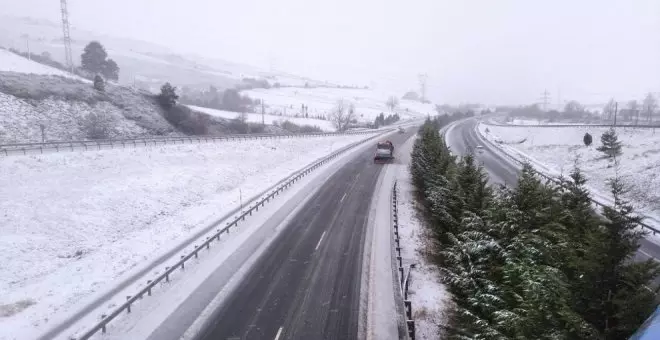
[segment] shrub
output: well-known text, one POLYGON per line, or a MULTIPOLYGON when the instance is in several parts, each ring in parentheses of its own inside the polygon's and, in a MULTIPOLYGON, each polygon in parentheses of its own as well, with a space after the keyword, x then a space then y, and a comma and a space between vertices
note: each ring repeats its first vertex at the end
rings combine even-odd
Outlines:
POLYGON ((105 90, 105 85, 104 81, 102 77, 98 75, 96 75, 94 79, 94 86, 93 84, 94 89, 100 92, 104 92, 105 90))
POLYGON ((318 126, 306 125, 299 125, 292 122, 288 120, 286 120, 280 123, 280 127, 290 132, 295 133, 318 133, 323 132, 318 126))
POLYGON ((588 133, 585 133, 584 138, 583 136, 583 141, 586 146, 590 146, 592 144, 593 140, 592 136, 588 133))
POLYGON ((85 134, 88 139, 108 139, 114 130, 115 126, 115 122, 113 118, 109 115, 103 112, 96 113, 91 113, 84 118, 82 122, 82 127, 85 134))

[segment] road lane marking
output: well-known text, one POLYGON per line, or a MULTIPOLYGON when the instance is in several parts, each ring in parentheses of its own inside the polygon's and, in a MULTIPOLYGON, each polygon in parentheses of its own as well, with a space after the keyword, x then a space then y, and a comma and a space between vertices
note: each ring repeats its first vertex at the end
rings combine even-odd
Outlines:
POLYGON ((280 327, 274 339, 274 340, 278 340, 280 337, 283 329, 284 328, 280 327))
POLYGON ((315 251, 318 250, 319 247, 323 239, 326 232, 327 231, 324 231, 315 248, 315 251))
POLYGON ((345 198, 346 198, 347 194, 346 192, 342 197, 340 201, 341 204, 345 198))

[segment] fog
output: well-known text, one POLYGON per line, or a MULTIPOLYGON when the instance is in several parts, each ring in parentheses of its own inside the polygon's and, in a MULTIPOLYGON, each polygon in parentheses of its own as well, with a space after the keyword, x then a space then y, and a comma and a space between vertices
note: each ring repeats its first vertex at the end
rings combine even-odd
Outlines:
MULTIPOLYGON (((75 27, 110 35, 140 39, 164 45, 183 53, 193 53, 293 72, 325 80, 384 87, 396 92, 415 88, 417 73, 428 73, 429 98, 442 102, 468 102, 525 104, 537 101, 546 88, 554 102, 576 99, 588 103, 600 103, 611 97, 624 99, 640 98, 648 91, 660 92, 660 0, 583 0, 579 1, 479 0, 468 1, 414 0, 409 1, 375 0, 244 0, 236 1, 214 0, 69 0, 71 23, 75 27)), ((59 20, 59 0, 0 0, 1 14, 59 20)))

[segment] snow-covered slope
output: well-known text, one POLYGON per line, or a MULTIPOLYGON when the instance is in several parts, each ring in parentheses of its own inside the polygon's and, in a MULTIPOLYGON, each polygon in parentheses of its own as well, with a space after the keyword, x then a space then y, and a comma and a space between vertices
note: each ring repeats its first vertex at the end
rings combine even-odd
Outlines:
MULTIPOLYGON (((385 104, 389 96, 388 93, 370 89, 316 88, 306 88, 289 87, 285 88, 257 89, 242 92, 253 98, 264 100, 268 113, 276 115, 280 114, 289 116, 299 113, 303 104, 309 107, 308 112, 310 117, 321 115, 328 116, 337 101, 342 99, 355 105, 358 121, 371 122, 381 113, 389 114, 389 110, 385 104)), ((433 104, 424 104, 416 101, 400 100, 399 106, 396 110, 402 119, 419 118, 425 117, 429 114, 435 114, 433 104)))
MULTIPOLYGON (((77 140, 89 138, 84 119, 92 113, 103 114, 108 118, 109 138, 129 137, 176 134, 175 128, 162 117, 161 110, 152 96, 129 88, 107 84, 103 93, 94 90, 91 84, 65 77, 46 75, 28 74, 0 71, 0 143, 29 142, 42 142, 41 124, 44 128, 45 140, 77 140)), ((37 69, 45 73, 58 71, 24 59, 23 68, 31 70, 37 69)))
POLYGON ((130 269, 148 261, 239 205, 241 197, 245 200, 320 157, 369 135, 244 141, 212 144, 166 146, 92 152, 78 152, 6 158, 0 163, 0 197, 9 198, 0 200, 0 251, 4 265, 0 267, 0 317, 0 339, 29 339, 49 326, 54 314, 64 315, 90 296, 107 288, 130 269))
POLYGON ((15 54, 7 50, 0 48, 0 71, 4 71, 21 73, 45 75, 55 75, 79 80, 83 80, 82 78, 54 68, 31 61, 21 56, 15 54))
POLYGON ((553 172, 567 174, 577 162, 589 180, 588 185, 606 196, 609 191, 607 179, 615 177, 618 173, 629 187, 628 198, 632 200, 636 207, 652 215, 660 216, 660 131, 649 129, 617 128, 619 140, 623 142, 623 154, 618 158, 619 166, 613 166, 612 162, 603 158, 603 154, 595 149, 600 145, 600 137, 608 128, 570 127, 560 128, 540 127, 508 127, 480 124, 479 128, 484 135, 500 141, 525 155, 530 156, 553 172), (587 148, 583 143, 583 135, 588 132, 593 136, 593 145, 587 148))

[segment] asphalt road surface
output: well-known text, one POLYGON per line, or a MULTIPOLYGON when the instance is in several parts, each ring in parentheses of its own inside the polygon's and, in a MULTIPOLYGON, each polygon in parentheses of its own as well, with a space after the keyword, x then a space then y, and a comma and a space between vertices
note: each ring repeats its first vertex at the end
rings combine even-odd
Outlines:
MULTIPOLYGON (((506 160, 503 156, 489 149, 485 143, 477 134, 475 127, 477 123, 476 119, 470 119, 458 123, 447 133, 446 138, 447 144, 453 152, 458 154, 463 155, 469 152, 474 152, 477 158, 487 172, 492 183, 496 183, 510 185, 515 185, 517 178, 520 173, 519 169, 506 160), (483 151, 475 151, 478 145, 484 146, 483 151)), ((641 246, 634 260, 644 260, 651 258, 660 261, 660 246, 646 239, 642 239, 640 243, 641 246)), ((656 285, 660 285, 660 278, 656 278, 654 282, 656 285)))
MULTIPOLYGON (((246 339, 356 339, 358 330, 360 289, 364 248, 370 204, 377 180, 384 165, 372 163, 374 150, 370 148, 353 159, 330 177, 289 223, 243 278, 236 291, 221 304, 197 338, 207 340, 246 339)), ((397 149, 412 135, 414 128, 409 128, 405 134, 396 134, 390 138, 397 149)))

